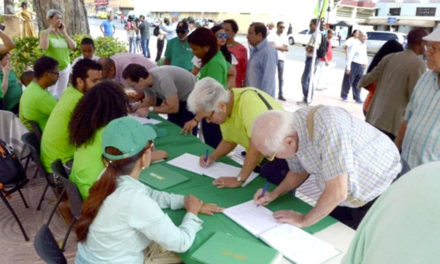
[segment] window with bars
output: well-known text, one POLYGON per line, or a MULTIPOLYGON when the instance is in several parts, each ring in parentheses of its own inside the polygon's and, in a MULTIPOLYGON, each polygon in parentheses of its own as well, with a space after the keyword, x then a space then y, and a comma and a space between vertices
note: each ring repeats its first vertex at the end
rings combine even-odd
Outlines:
POLYGON ((400 16, 401 10, 401 8, 390 8, 389 10, 389 14, 393 16, 400 16))
POLYGON ((416 10, 416 16, 435 16, 436 10, 436 8, 434 7, 418 7, 416 10))

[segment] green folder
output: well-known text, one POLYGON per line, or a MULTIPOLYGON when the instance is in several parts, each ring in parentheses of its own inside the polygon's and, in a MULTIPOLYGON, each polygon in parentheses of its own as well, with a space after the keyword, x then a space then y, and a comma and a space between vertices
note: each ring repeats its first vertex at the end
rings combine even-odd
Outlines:
POLYGON ((142 171, 141 176, 140 174, 139 180, 144 183, 155 189, 162 190, 174 186, 178 184, 189 180, 188 178, 176 172, 172 169, 165 166, 161 164, 153 164, 148 168, 142 171))
POLYGON ((195 251, 191 257, 198 261, 208 264, 254 264, 269 264, 278 262, 283 256, 275 250, 264 245, 228 234, 221 232, 216 232, 200 247, 195 251))

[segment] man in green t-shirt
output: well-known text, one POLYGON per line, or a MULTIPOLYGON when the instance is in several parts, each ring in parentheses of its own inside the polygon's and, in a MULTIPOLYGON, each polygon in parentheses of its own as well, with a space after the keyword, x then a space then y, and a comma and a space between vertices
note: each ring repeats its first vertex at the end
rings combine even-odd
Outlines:
POLYGON ((51 165, 58 157, 63 163, 73 158, 75 149, 69 142, 69 125, 72 114, 78 102, 83 96, 84 93, 90 90, 93 86, 101 81, 102 77, 102 68, 100 64, 90 59, 81 59, 74 65, 72 73, 71 83, 65 91, 57 104, 53 110, 48 120, 42 136, 41 149, 40 158, 47 172, 51 172, 51 165))
POLYGON ((47 56, 43 56, 35 62, 34 69, 34 75, 35 79, 29 84, 20 98, 19 109, 19 118, 30 131, 33 131, 29 121, 33 121, 37 122, 41 131, 43 131, 50 115, 57 102, 56 98, 51 95, 47 90, 47 88, 57 82, 59 75, 59 71, 58 62, 52 58, 47 56))
POLYGON ((171 65, 180 67, 189 71, 191 71, 193 67, 192 59, 193 55, 192 51, 188 43, 187 36, 189 31, 187 22, 183 21, 178 23, 176 29, 177 37, 174 38, 168 41, 166 48, 165 55, 165 60, 164 65, 171 65))

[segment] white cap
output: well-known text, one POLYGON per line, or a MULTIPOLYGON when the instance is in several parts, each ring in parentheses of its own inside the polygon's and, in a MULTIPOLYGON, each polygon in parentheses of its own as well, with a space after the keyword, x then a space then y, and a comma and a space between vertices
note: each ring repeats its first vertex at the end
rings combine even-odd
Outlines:
POLYGON ((440 42, 440 27, 437 27, 433 32, 428 35, 422 38, 424 39, 422 40, 435 42, 440 42))

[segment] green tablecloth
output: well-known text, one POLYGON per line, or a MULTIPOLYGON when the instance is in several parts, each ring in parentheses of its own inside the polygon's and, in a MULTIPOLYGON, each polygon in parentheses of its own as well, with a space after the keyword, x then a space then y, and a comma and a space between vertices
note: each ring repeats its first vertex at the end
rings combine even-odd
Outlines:
MULTIPOLYGON (((212 183, 213 179, 193 173, 165 164, 191 180, 165 190, 165 191, 185 195, 192 194, 208 203, 215 203, 220 206, 226 208, 252 199, 254 194, 258 188, 262 188, 265 183, 265 179, 258 177, 244 188, 226 189, 218 189, 212 183)), ((161 150, 166 150, 169 155, 169 160, 186 153, 198 155, 204 155, 207 148, 213 149, 203 143, 197 138, 191 135, 184 136, 179 134, 181 128, 174 124, 155 116, 154 118, 164 120, 155 127, 166 132, 165 136, 157 138, 155 142, 156 149, 161 150)), ((244 229, 222 214, 217 214, 214 216, 198 215, 204 222, 202 230, 198 232, 193 245, 185 254, 178 254, 185 263, 200 263, 191 258, 192 253, 201 246, 214 232, 219 231, 232 234, 253 241, 262 242, 244 229)), ((311 209, 311 206, 297 198, 289 195, 286 195, 266 206, 273 211, 285 209, 293 209, 299 212, 304 213, 311 209)), ((316 224, 304 229, 308 232, 313 234, 338 221, 331 217, 327 217, 316 224)), ((173 211, 171 210, 165 210, 176 225, 180 225, 186 211, 182 210, 173 211)), ((238 164, 227 157, 224 157, 220 160, 229 164, 238 166, 238 164)), ((268 190, 272 190, 276 187, 272 183, 268 190)))

